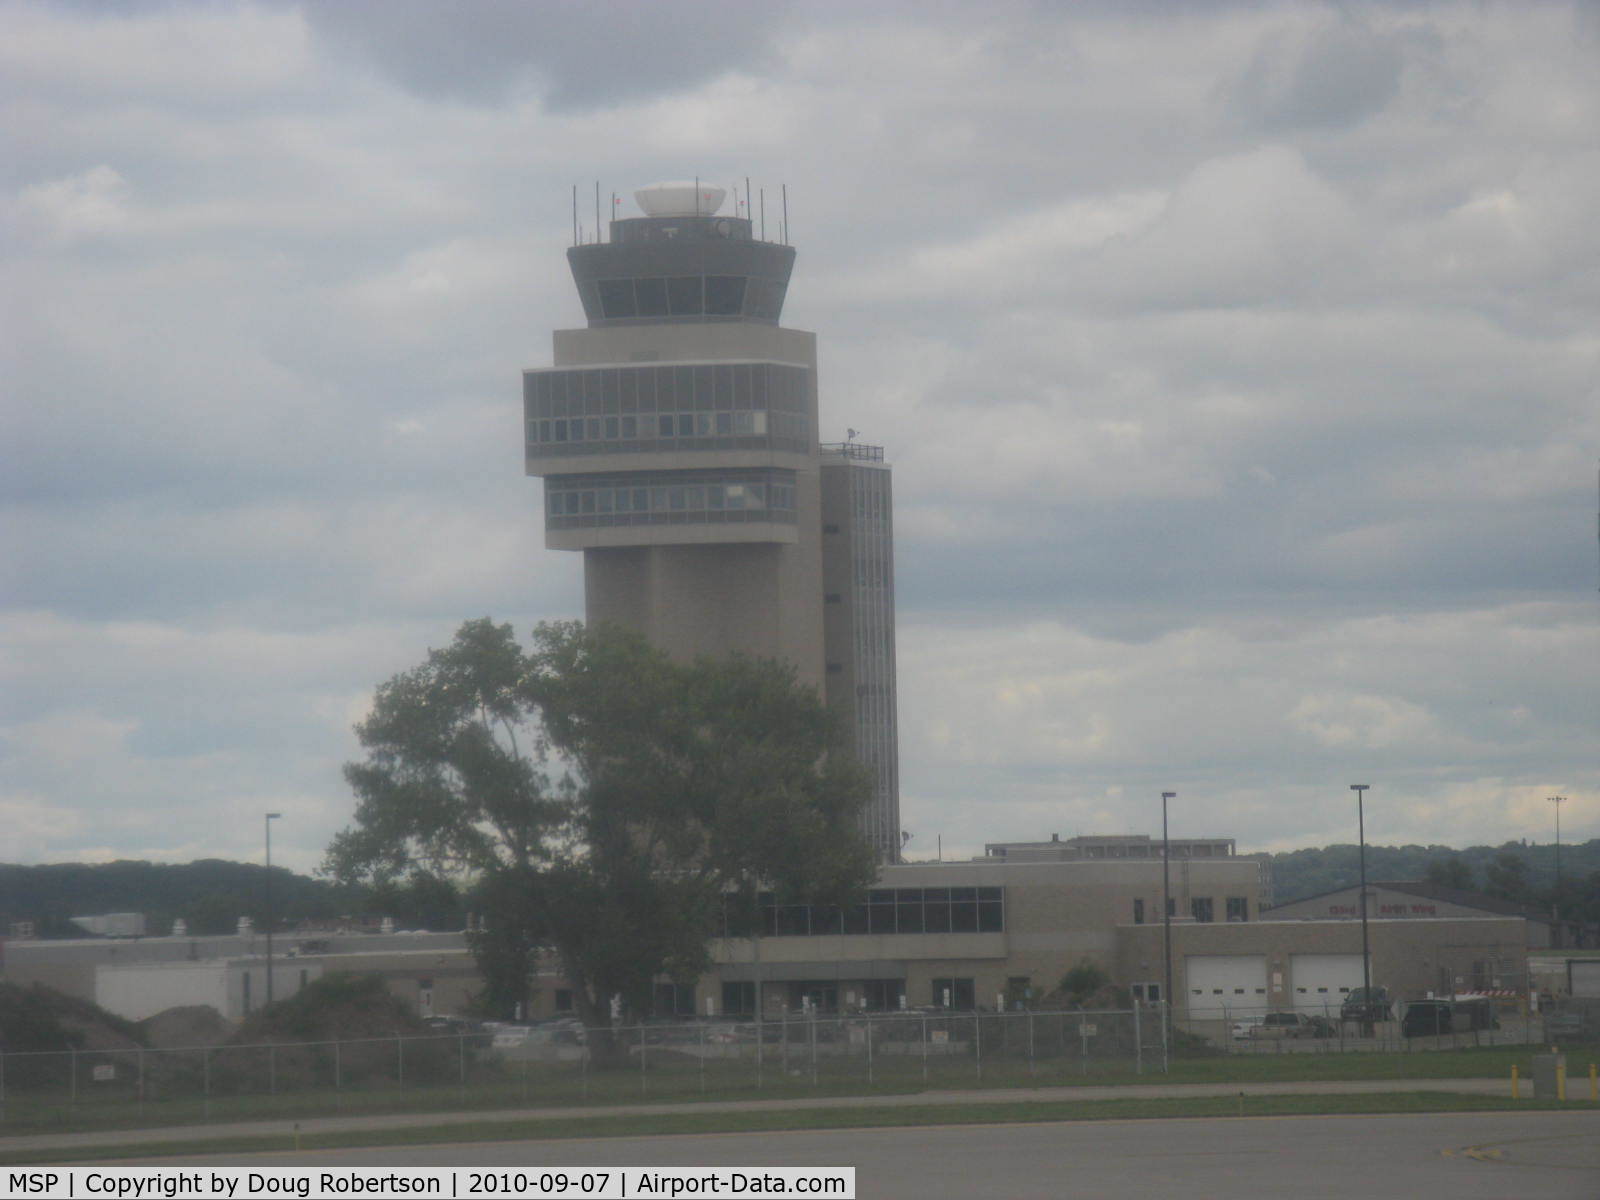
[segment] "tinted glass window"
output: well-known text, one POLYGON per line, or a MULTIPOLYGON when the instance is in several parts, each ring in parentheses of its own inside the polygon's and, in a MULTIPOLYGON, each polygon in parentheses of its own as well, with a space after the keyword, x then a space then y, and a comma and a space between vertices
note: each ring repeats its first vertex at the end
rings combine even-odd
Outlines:
POLYGON ((739 315, 742 309, 747 281, 743 277, 709 276, 705 282, 705 312, 710 315, 739 315))
POLYGON ((677 316, 692 315, 699 315, 703 312, 702 299, 702 277, 697 276, 689 277, 672 277, 667 280, 668 296, 671 315, 677 316))
POLYGON ((659 278, 641 278, 635 281, 638 315, 642 317, 659 317, 668 315, 668 306, 666 280, 659 278))
POLYGON ((600 299, 605 318, 622 318, 637 316, 632 279, 611 279, 598 281, 600 299))

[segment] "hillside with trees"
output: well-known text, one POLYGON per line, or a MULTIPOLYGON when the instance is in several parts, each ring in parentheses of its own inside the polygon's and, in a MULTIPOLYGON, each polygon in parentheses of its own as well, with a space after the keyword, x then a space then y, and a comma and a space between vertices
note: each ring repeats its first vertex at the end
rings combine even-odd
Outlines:
MULTIPOLYGON (((1556 895, 1555 845, 1508 842, 1498 846, 1479 845, 1460 850, 1442 845, 1366 846, 1368 881, 1428 880, 1444 886, 1484 892, 1505 900, 1548 909, 1556 895)), ((1276 904, 1357 884, 1359 880, 1359 847, 1353 843, 1268 854, 1276 904)), ((1563 913, 1577 919, 1600 921, 1600 838, 1561 846, 1562 893, 1560 900, 1563 913)))
MULTIPOLYGON (((143 912, 150 936, 170 934, 174 919, 183 918, 191 935, 233 933, 239 916, 250 916, 258 929, 265 927, 267 868, 254 864, 208 859, 184 864, 164 864, 139 861, 29 865, 0 864, 0 936, 15 922, 31 921, 39 938, 65 938, 86 936, 70 917, 117 912, 143 912)), ((454 889, 430 879, 392 881, 380 887, 342 885, 275 867, 271 871, 271 901, 279 928, 292 928, 302 921, 334 920, 342 917, 389 916, 402 928, 461 929, 465 923, 463 902, 454 889)))

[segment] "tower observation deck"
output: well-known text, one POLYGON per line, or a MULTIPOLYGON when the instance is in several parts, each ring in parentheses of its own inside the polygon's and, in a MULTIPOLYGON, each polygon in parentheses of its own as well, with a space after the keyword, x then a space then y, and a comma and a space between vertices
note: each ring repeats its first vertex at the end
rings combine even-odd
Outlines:
POLYGON ((526 473, 544 480, 546 547, 584 553, 586 620, 631 627, 678 659, 735 652, 786 660, 848 721, 876 787, 865 827, 885 861, 895 861, 900 843, 894 732, 892 562, 886 465, 842 457, 819 447, 815 335, 779 325, 795 256, 793 247, 757 239, 747 218, 718 215, 725 192, 702 184, 662 184, 634 193, 645 216, 611 221, 608 240, 572 246, 567 257, 585 314, 587 327, 553 332, 553 366, 524 371, 526 473), (852 515, 863 469, 873 472, 877 519, 868 556, 852 515), (856 586, 857 565, 878 580, 869 596, 856 586), (872 666, 860 662, 857 641, 873 650, 872 666))

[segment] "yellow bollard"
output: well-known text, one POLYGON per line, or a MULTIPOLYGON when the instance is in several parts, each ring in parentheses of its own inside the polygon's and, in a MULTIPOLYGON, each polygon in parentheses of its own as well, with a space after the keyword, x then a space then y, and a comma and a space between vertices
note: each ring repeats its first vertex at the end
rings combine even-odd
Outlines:
POLYGON ((1519 1098, 1519 1070, 1517 1064, 1512 1064, 1511 1069, 1511 1096, 1514 1101, 1519 1098))

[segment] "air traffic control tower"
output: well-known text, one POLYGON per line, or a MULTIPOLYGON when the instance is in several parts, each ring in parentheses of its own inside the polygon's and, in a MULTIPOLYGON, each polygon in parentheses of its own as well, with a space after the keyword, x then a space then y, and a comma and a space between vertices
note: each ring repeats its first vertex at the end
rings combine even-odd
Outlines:
POLYGON ((632 628, 679 659, 733 652, 788 660, 854 728, 858 753, 875 779, 866 829, 885 861, 896 861, 900 844, 894 660, 892 517, 889 471, 879 447, 819 444, 815 335, 778 324, 796 254, 791 246, 757 239, 749 218, 718 215, 726 191, 703 184, 656 184, 634 193, 644 217, 612 220, 609 240, 573 245, 567 255, 587 320, 586 328, 554 331, 553 368, 524 371, 526 472, 544 479, 546 547, 584 553, 586 619, 632 628))

